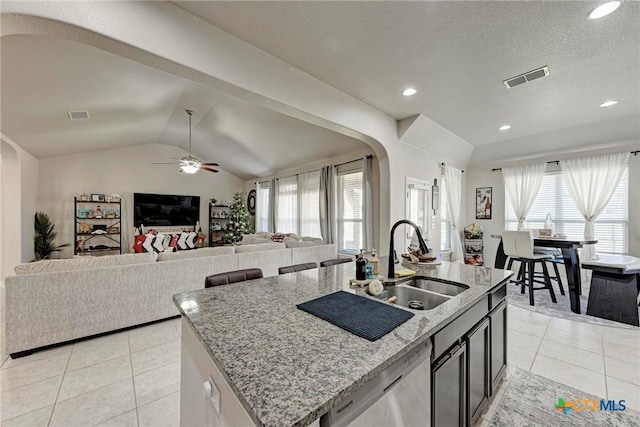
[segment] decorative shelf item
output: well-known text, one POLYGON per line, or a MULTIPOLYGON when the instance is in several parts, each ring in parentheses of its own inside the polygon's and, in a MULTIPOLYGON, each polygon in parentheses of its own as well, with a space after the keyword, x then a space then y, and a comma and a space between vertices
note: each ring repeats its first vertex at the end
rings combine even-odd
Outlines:
POLYGON ((219 246, 223 245, 227 227, 229 216, 230 207, 228 205, 216 204, 209 202, 209 246, 219 246))
POLYGON ((105 195, 92 194, 92 197, 82 196, 74 198, 75 215, 74 238, 74 255, 103 255, 115 252, 122 253, 121 246, 122 237, 121 232, 121 205, 120 198, 109 197, 110 201, 105 200, 105 195))
POLYGON ((477 224, 474 223, 464 228, 464 237, 463 247, 465 264, 480 266, 484 266, 483 228, 477 224))

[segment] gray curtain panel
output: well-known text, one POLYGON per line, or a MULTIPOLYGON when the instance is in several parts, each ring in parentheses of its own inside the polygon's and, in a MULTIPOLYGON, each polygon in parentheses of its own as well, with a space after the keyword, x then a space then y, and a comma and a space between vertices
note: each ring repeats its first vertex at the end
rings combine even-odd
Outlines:
POLYGON ((336 173, 334 165, 330 165, 322 168, 320 178, 320 186, 319 195, 320 199, 319 203, 320 209, 320 225, 322 238, 328 243, 335 243, 335 234, 336 230, 335 215, 336 210, 335 201, 335 191, 336 173))
POLYGON ((373 239, 373 215, 372 192, 372 156, 364 156, 363 167, 363 199, 364 204, 363 209, 363 233, 364 247, 367 251, 373 249, 374 242, 373 239))
POLYGON ((268 208, 270 215, 268 222, 268 232, 275 232, 276 228, 277 211, 276 206, 277 208, 277 194, 278 190, 277 179, 273 178, 270 182, 269 193, 269 208, 268 208))

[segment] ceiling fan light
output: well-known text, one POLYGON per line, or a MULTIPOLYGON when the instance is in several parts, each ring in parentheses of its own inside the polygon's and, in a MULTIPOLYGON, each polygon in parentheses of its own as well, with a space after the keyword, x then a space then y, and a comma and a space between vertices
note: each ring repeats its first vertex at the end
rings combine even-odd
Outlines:
POLYGON ((199 169, 199 167, 193 164, 188 163, 190 164, 185 164, 181 165, 181 167, 182 171, 188 174, 195 174, 199 169))

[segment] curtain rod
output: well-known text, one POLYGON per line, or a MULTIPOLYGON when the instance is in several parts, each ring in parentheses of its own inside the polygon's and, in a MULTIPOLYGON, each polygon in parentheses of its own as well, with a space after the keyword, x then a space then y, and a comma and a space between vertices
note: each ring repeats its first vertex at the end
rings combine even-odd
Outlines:
MULTIPOLYGON (((337 167, 362 160, 362 158, 357 158, 359 159, 356 159, 348 161, 338 164, 334 165, 334 167, 337 167)), ((373 155, 367 155, 366 158, 369 159, 373 158, 373 155)))
MULTIPOLYGON (((545 163, 547 164, 559 164, 560 161, 558 160, 554 160, 556 161, 549 161, 545 163)), ((632 154, 635 156, 637 156, 640 152, 640 150, 634 150, 636 151, 631 151, 630 154, 632 154)), ((490 170, 493 172, 496 171, 500 171, 503 169, 501 168, 494 168, 490 170)))
MULTIPOLYGON (((332 166, 336 167, 344 165, 362 160, 362 158, 352 160, 348 161, 338 164, 332 166)), ((274 178, 277 180, 287 178, 294 176, 298 176, 300 174, 293 174, 295 175, 286 176, 288 177, 274 178)), ((302 173, 307 173, 320 171, 322 169, 314 169, 316 170, 312 170, 304 172, 302 173)), ((255 183, 257 184, 270 181, 271 180, 263 180, 265 181, 259 181, 255 183)), ((367 155, 365 156, 368 160, 369 159, 373 158, 373 155, 367 155)))
MULTIPOLYGON (((446 165, 444 162, 440 164, 441 167, 445 167, 446 165)), ((461 170, 461 173, 464 173, 464 170, 461 170)))

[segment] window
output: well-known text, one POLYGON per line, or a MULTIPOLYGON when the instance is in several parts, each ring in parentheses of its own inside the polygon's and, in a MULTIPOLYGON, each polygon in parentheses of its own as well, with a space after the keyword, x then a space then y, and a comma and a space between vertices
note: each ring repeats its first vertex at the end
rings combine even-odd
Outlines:
POLYGON ((270 217, 269 212, 269 189, 270 183, 266 181, 258 183, 257 187, 256 202, 256 211, 255 228, 256 232, 264 232, 269 231, 269 221, 270 217))
MULTIPOLYGON (((430 212, 429 197, 430 185, 424 181, 412 178, 407 178, 406 187, 407 196, 406 205, 406 217, 420 227, 422 235, 428 245, 429 235, 429 218, 430 212)), ((405 226, 406 230, 406 246, 418 247, 417 238, 413 242, 414 230, 409 226, 405 226)))
POLYGON ((319 195, 320 187, 320 171, 315 171, 298 175, 299 211, 299 236, 321 237, 320 220, 320 208, 319 203, 320 199, 319 195))
POLYGON ((292 176, 285 178, 281 178, 277 181, 278 189, 276 204, 276 228, 275 232, 282 233, 298 233, 298 208, 297 185, 297 176, 292 176))
POLYGON ((452 249, 451 244, 451 223, 449 217, 447 206, 447 188, 446 183, 443 176, 441 179, 440 188, 440 214, 441 228, 440 245, 441 251, 448 251, 452 249))
MULTIPOLYGON (((525 221, 525 227, 533 229, 543 228, 547 213, 551 214, 554 226, 553 233, 562 233, 571 238, 581 238, 584 233, 584 220, 570 196, 560 172, 552 172, 545 174, 540 190, 525 221)), ((627 168, 608 205, 594 222, 595 237, 598 241, 596 251, 604 253, 626 254, 628 250, 628 195, 629 189, 628 168, 627 168)), ((505 197, 505 229, 516 230, 518 222, 508 197, 505 197)))
POLYGON ((338 198, 337 209, 337 229, 338 253, 357 254, 363 246, 363 174, 361 166, 359 169, 353 170, 338 169, 337 184, 337 194, 338 198))
MULTIPOLYGON (((320 224, 319 198, 320 176, 320 171, 315 171, 285 178, 281 178, 277 181, 278 189, 276 204, 276 232, 283 233, 294 233, 302 236, 321 237, 320 224)), ((261 228, 263 223, 268 227, 268 223, 260 216, 261 228)), ((265 190, 267 201, 269 196, 269 188, 265 190)), ((256 227, 258 227, 258 207, 256 217, 256 227)), ((268 200, 265 209, 268 209, 268 200)), ((260 193, 257 198, 260 200, 260 193)))

